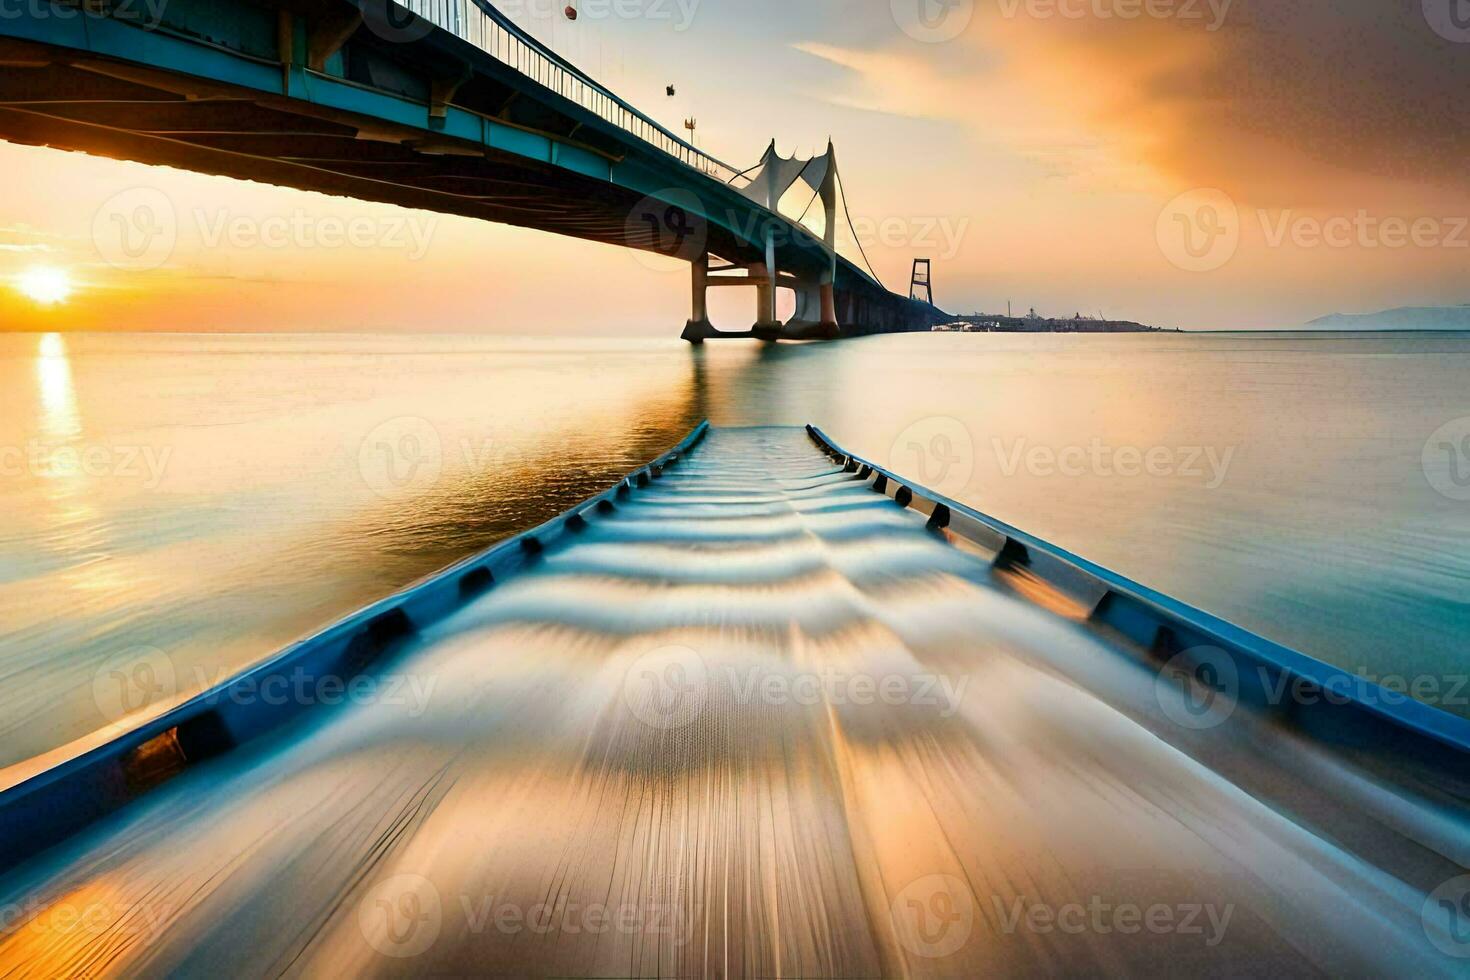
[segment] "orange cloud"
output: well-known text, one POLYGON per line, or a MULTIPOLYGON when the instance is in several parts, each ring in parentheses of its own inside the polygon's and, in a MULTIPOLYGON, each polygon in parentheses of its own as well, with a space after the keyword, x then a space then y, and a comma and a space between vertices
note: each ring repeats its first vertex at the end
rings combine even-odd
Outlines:
POLYGON ((898 44, 871 51, 805 43, 800 49, 853 71, 852 88, 835 101, 885 112, 945 119, 963 125, 976 140, 1002 144, 1055 170, 1131 186, 1146 173, 1162 187, 1218 186, 1257 206, 1338 206, 1357 203, 1402 206, 1464 194, 1463 162, 1470 147, 1470 50, 1435 34, 1417 4, 1386 4, 1378 0, 1223 0, 1159 4, 1175 16, 1126 18, 1120 11, 1144 9, 1143 0, 1006 0, 982 5, 967 32, 949 45, 898 44))

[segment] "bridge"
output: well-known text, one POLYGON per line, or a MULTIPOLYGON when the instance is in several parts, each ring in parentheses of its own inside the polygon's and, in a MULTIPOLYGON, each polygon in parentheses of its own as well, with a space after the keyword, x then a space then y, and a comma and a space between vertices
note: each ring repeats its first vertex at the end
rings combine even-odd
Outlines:
POLYGON ((833 148, 811 160, 784 160, 771 145, 755 165, 738 170, 676 136, 529 35, 485 0, 167 0, 30 0, 0 17, 0 138, 488 220, 659 253, 691 263, 691 313, 682 336, 694 343, 720 336, 802 339, 924 329, 947 318, 934 307, 888 291, 872 273, 837 252, 838 223, 850 221, 833 148), (709 323, 707 289, 732 285, 754 290, 755 313, 750 330, 723 332, 709 323), (780 212, 781 197, 793 187, 810 189, 811 222, 780 212), (778 318, 778 290, 795 294, 795 313, 784 323, 778 318))
POLYGON ((1463 976, 1462 877, 1470 857, 1470 722, 1387 692, 1153 591, 849 453, 817 428, 712 429, 703 424, 670 451, 562 515, 357 613, 244 673, 0 793, 0 910, 0 968, 17 976, 267 974, 601 976, 957 976, 1163 972, 1463 976))

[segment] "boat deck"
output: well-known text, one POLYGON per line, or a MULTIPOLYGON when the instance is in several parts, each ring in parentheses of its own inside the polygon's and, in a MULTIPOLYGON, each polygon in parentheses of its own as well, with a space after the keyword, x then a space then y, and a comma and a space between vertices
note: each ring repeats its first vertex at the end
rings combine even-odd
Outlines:
POLYGON ((0 907, 30 910, 0 925, 0 975, 129 975, 898 976, 1293 973, 1451 975, 1458 964, 1433 944, 1425 899, 1470 861, 1461 783, 1394 778, 1269 716, 1243 709, 1201 724, 1141 649, 1055 604, 1037 604, 1033 584, 958 546, 822 452, 802 429, 717 429, 658 478, 529 553, 526 565, 400 639, 352 686, 268 733, 177 774, 0 877, 0 907))

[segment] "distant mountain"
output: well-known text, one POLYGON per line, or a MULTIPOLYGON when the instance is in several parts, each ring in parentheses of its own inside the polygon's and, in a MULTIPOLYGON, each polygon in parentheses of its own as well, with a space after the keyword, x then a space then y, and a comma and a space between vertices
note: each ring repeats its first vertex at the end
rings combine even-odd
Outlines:
POLYGON ((1470 304, 1450 307, 1404 307, 1371 314, 1331 314, 1311 321, 1304 326, 1309 329, 1338 330, 1470 330, 1470 304))

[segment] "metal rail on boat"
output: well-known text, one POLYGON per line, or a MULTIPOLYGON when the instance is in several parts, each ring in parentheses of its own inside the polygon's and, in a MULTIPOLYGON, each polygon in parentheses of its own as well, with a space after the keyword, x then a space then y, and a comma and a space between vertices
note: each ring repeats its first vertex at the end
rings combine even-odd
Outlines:
POLYGON ((189 766, 203 762, 272 731, 307 708, 297 703, 267 705, 264 698, 241 696, 301 676, 338 678, 347 684, 402 642, 520 570, 551 543, 584 527, 596 514, 614 511, 618 502, 654 481, 704 438, 710 426, 705 420, 669 451, 624 477, 617 484, 539 526, 456 563, 293 644, 259 664, 118 737, 0 792, 0 871, 10 867, 116 809, 189 766))
POLYGON ((807 425, 808 435, 824 453, 874 490, 927 517, 930 529, 944 534, 951 542, 988 558, 997 569, 1021 571, 1050 585, 1073 602, 1084 620, 1120 636, 1148 652, 1158 664, 1206 663, 1223 655, 1234 666, 1239 688, 1229 693, 1243 705, 1282 712, 1283 720, 1313 737, 1346 748, 1421 759, 1424 763, 1463 766, 1470 749, 1470 721, 1399 693, 1277 643, 1150 588, 944 496, 932 492, 868 460, 847 452, 817 427, 807 425), (1275 693, 1289 688, 1299 693, 1314 692, 1315 697, 1280 698, 1275 693))

